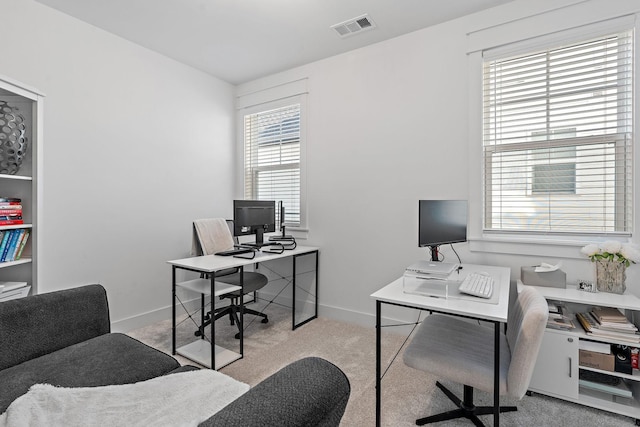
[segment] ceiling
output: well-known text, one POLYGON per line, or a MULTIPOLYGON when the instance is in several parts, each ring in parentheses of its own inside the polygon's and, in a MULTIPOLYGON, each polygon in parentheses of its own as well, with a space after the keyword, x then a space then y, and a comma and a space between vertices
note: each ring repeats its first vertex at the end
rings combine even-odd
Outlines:
POLYGON ((388 39, 514 0, 35 0, 62 12, 231 83, 238 84, 388 39), (342 37, 330 26, 361 16, 367 13, 375 28, 342 37))

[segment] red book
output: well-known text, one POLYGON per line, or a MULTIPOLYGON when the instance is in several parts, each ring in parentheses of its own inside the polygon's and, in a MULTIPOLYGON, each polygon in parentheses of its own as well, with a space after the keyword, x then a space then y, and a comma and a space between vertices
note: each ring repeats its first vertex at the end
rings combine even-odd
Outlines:
POLYGON ((13 220, 0 220, 0 226, 11 225, 15 225, 24 224, 24 221, 21 219, 17 219, 13 220))

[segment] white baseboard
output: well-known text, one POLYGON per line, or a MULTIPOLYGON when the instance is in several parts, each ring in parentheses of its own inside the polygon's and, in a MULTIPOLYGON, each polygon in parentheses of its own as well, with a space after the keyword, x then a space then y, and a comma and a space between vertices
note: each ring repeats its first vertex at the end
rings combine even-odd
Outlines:
MULTIPOLYGON (((126 333, 136 329, 144 327, 164 320, 171 319, 172 315, 172 307, 169 305, 156 310, 151 311, 123 319, 111 322, 111 328, 112 332, 117 332, 126 333)), ((194 298, 183 303, 190 310, 197 310, 200 305, 200 298, 194 298)))
MULTIPOLYGON (((164 320, 171 319, 172 313, 172 306, 167 306, 157 310, 151 311, 124 319, 113 321, 111 325, 113 332, 120 332, 124 333, 156 323, 164 320)), ((376 321, 375 314, 363 313, 327 305, 318 305, 318 316, 340 321, 355 324, 360 326, 374 328, 376 321)), ((382 321, 383 325, 390 324, 395 324, 410 323, 416 320, 415 310, 404 310, 407 312, 399 315, 396 312, 386 317, 384 311, 382 321)), ((200 298, 194 298, 183 303, 188 310, 198 310, 200 303, 200 298)), ((404 333, 406 328, 394 328, 400 333, 404 333)), ((179 306, 178 308, 182 313, 183 311, 179 306)))

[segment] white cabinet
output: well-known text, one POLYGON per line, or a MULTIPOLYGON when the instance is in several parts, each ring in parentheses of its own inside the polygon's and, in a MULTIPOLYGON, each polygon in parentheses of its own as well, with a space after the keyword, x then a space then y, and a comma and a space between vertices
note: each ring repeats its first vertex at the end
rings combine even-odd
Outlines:
MULTIPOLYGON (((610 344, 620 344, 640 348, 640 344, 632 345, 611 339, 599 337, 586 333, 575 319, 576 329, 572 331, 561 331, 548 328, 545 333, 529 389, 531 391, 635 418, 636 425, 640 425, 640 371, 635 368, 631 374, 602 370, 580 365, 579 360, 580 342, 584 340, 610 344), (580 385, 580 371, 605 374, 618 379, 632 392, 632 397, 620 397, 586 388, 580 385)), ((547 300, 564 302, 572 313, 589 311, 594 307, 615 307, 624 312, 627 318, 638 326, 638 322, 634 319, 640 311, 640 299, 631 294, 592 293, 580 291, 570 287, 565 289, 536 287, 547 300)))
POLYGON ((39 220, 39 207, 42 196, 38 179, 41 170, 43 98, 42 94, 6 77, 0 76, 0 101, 10 114, 17 112, 20 116, 19 121, 9 123, 6 115, 0 115, 1 126, 8 126, 4 130, 0 143, 0 147, 2 159, 6 161, 15 147, 8 140, 9 128, 17 125, 24 126, 22 137, 26 137, 27 147, 18 170, 9 170, 0 161, 0 198, 21 198, 23 224, 0 225, 0 231, 5 232, 12 230, 24 230, 30 233, 19 260, 0 262, 0 282, 25 282, 30 287, 32 293, 37 293, 37 271, 39 220))
POLYGON ((578 367, 579 353, 578 339, 571 333, 548 329, 545 333, 529 388, 531 390, 564 399, 578 399, 578 379, 579 371, 578 367))

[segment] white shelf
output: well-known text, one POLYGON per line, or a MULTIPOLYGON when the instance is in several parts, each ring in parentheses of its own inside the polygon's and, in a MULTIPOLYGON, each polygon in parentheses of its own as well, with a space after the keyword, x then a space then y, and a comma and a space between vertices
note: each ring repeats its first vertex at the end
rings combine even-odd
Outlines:
POLYGON ((0 263, 0 268, 5 268, 15 266, 17 265, 31 263, 33 259, 29 258, 21 258, 21 259, 14 261, 4 262, 0 263))
MULTIPOLYGON (((209 368, 211 368, 211 344, 208 340, 200 339, 181 347, 176 350, 178 354, 209 368)), ((242 355, 215 344, 215 370, 218 370, 227 365, 243 357, 242 355)))
POLYGON ((640 413, 640 405, 634 398, 626 399, 625 403, 619 403, 615 401, 604 398, 604 394, 593 391, 580 388, 580 398, 575 402, 602 410, 613 412, 634 418, 638 418, 638 414, 640 413))
MULTIPOLYGON (((176 286, 188 290, 206 295, 210 295, 211 291, 211 281, 208 279, 194 279, 192 280, 176 283, 176 286)), ((222 282, 215 281, 214 290, 214 296, 216 297, 232 292, 241 290, 241 286, 232 285, 222 282)))
MULTIPOLYGON (((578 353, 579 340, 587 340, 606 343, 623 345, 640 348, 640 344, 632 344, 614 339, 592 335, 585 332, 575 317, 574 313, 570 313, 577 327, 573 330, 564 332, 556 342, 560 343, 567 341, 565 347, 561 348, 552 339, 558 331, 554 329, 547 328, 544 339, 547 343, 546 356, 538 354, 539 361, 534 372, 536 378, 534 391, 554 397, 631 417, 640 420, 640 404, 637 400, 640 396, 640 370, 634 370, 632 375, 611 371, 607 371, 579 365, 580 370, 598 372, 631 381, 634 398, 615 397, 611 394, 597 391, 578 385, 578 376, 576 372, 564 374, 563 360, 576 360, 578 353), (547 375, 559 364, 563 367, 553 375, 547 375)), ((576 287, 559 288, 543 287, 534 287, 547 299, 576 305, 573 309, 586 310, 593 306, 610 307, 615 307, 623 310, 640 311, 640 299, 633 294, 617 294, 601 292, 589 292, 577 290, 576 287)))
POLYGON ((531 286, 536 289, 547 299, 587 305, 591 305, 613 307, 632 310, 640 310, 640 299, 632 294, 616 294, 604 292, 591 292, 581 291, 572 286, 565 288, 558 288, 531 286))
POLYGON ((627 374, 619 372, 615 372, 598 369, 585 366, 579 364, 579 369, 591 371, 618 377, 634 381, 640 381, 640 370, 634 369, 632 370, 632 374, 627 374))
POLYGON ((32 228, 32 224, 28 223, 23 223, 25 224, 4 225, 0 225, 0 230, 21 229, 24 228, 32 228))
POLYGON ((31 181, 34 179, 30 176, 13 175, 5 174, 0 174, 0 179, 18 180, 31 181))

